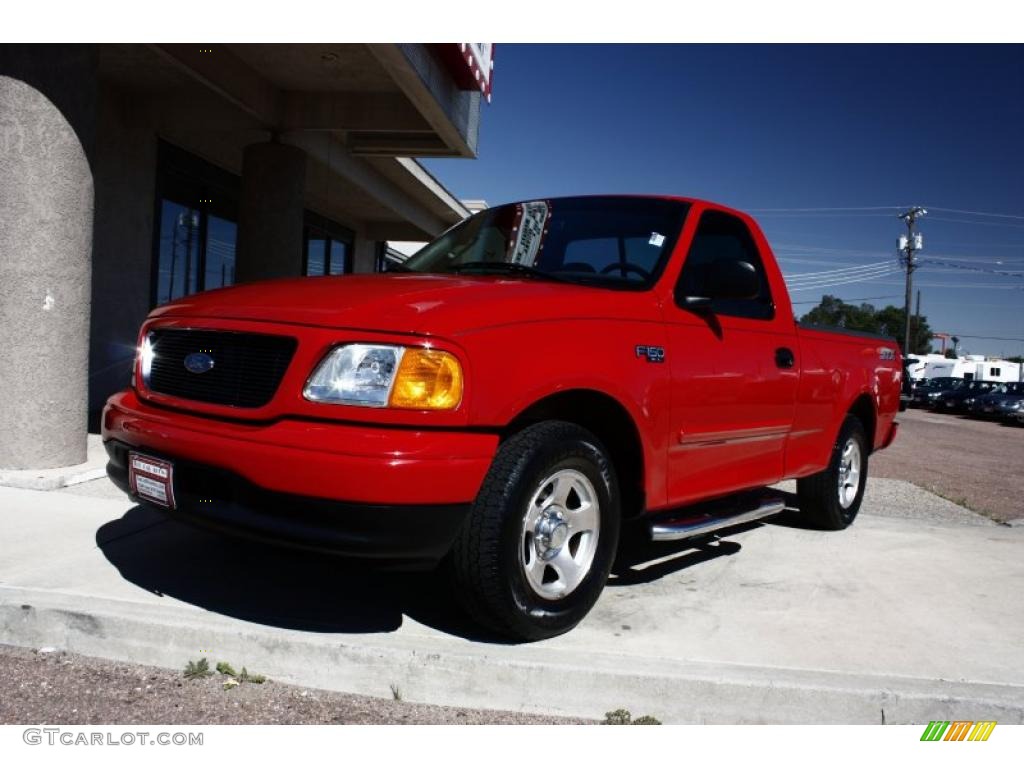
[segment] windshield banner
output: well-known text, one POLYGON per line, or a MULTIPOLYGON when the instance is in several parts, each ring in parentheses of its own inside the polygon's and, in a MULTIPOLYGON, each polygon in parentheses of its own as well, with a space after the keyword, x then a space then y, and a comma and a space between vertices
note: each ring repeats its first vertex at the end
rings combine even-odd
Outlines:
POLYGON ((551 203, 544 201, 532 201, 518 204, 513 231, 514 239, 510 240, 509 261, 527 266, 533 266, 548 230, 551 211, 551 203))

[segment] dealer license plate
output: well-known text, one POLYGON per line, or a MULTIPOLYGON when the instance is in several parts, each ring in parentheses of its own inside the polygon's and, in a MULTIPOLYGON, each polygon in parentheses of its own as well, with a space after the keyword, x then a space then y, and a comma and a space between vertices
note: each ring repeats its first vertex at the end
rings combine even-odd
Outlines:
POLYGON ((175 509, 175 503, 173 491, 173 466, 171 462, 147 455, 129 451, 129 482, 132 492, 141 498, 152 503, 171 509, 175 509))

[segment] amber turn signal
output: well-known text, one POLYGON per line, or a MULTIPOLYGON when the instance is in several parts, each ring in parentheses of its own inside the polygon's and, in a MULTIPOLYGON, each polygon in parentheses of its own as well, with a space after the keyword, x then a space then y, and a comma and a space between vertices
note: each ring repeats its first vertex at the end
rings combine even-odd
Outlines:
POLYGON ((463 390, 463 376, 461 367, 454 355, 438 350, 415 348, 407 348, 404 353, 393 385, 388 404, 396 408, 441 410, 454 409, 461 402, 463 390))

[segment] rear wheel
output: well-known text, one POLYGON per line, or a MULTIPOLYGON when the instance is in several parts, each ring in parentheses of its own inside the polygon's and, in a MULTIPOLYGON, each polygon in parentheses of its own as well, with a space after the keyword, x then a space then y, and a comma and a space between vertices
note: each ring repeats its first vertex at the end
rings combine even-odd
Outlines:
POLYGON ((857 417, 850 415, 844 421, 832 451, 828 467, 818 474, 798 480, 797 485, 799 509, 803 518, 816 527, 831 530, 841 530, 850 525, 856 517, 862 502, 868 473, 868 450, 866 434, 862 423, 857 417))
POLYGON ((616 551, 620 522, 619 495, 614 469, 603 446, 589 431, 568 422, 547 421, 529 427, 503 443, 451 551, 450 563, 458 597, 474 620, 505 636, 521 640, 537 640, 561 634, 576 625, 591 609, 604 587, 616 551))

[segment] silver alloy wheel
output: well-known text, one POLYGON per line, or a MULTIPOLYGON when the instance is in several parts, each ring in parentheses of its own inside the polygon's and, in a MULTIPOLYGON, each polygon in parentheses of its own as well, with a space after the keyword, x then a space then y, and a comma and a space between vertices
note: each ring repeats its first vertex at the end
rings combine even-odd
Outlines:
POLYGON ((843 509, 848 509, 854 502, 858 494, 861 471, 861 449, 857 440, 850 438, 843 448, 840 460, 838 482, 838 497, 840 505, 843 509))
POLYGON ((600 504, 593 483, 582 473, 573 469, 563 469, 552 474, 539 483, 524 514, 520 538, 520 561, 530 587, 537 596, 550 600, 563 598, 573 592, 589 573, 596 552, 600 526, 600 504))

